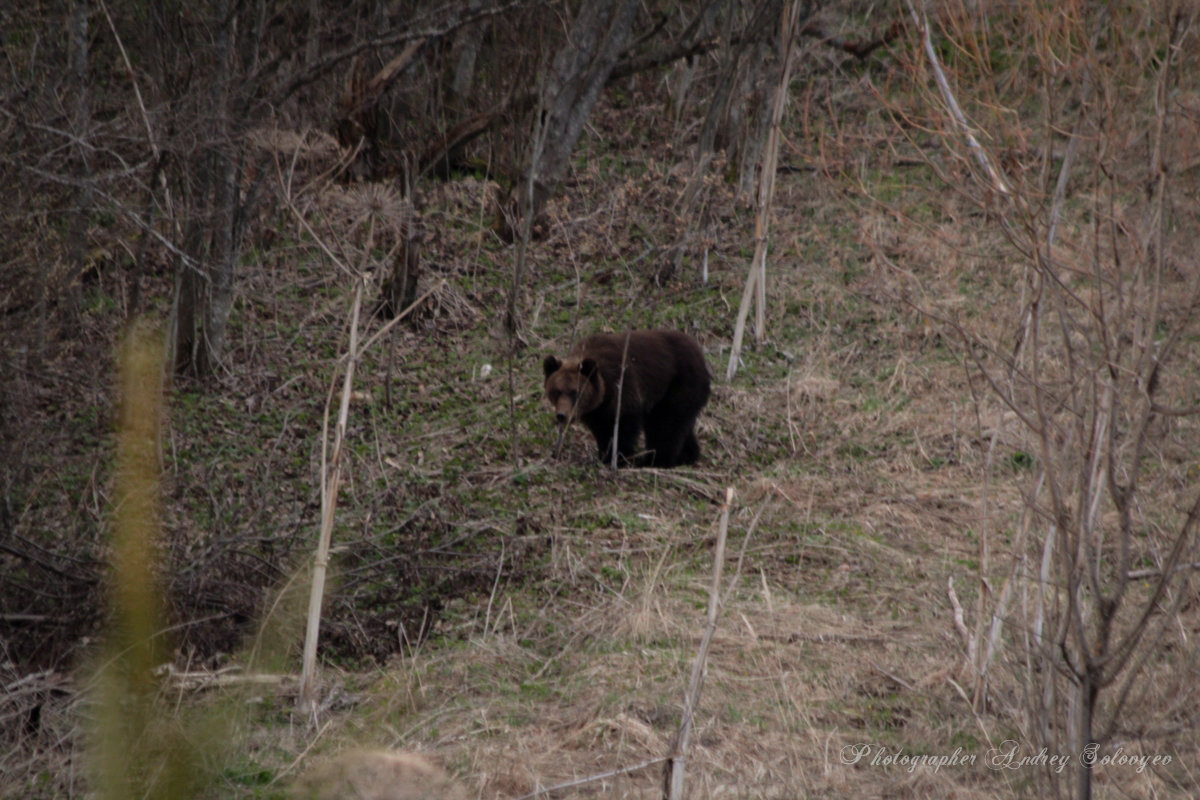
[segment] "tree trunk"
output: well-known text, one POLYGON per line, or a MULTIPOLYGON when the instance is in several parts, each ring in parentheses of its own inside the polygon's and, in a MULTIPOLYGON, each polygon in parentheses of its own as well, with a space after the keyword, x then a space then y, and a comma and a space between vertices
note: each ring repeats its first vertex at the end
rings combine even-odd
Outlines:
MULTIPOLYGON (((221 3, 217 19, 224 21, 215 42, 216 79, 210 97, 207 119, 212 125, 209 137, 186 165, 184 198, 190 212, 182 248, 187 257, 176 258, 177 275, 169 335, 173 372, 203 378, 211 376, 224 355, 228 319, 232 306, 234 278, 241 247, 242 234, 255 196, 241 190, 242 162, 236 146, 244 124, 235 119, 241 113, 235 104, 237 21, 227 2, 221 3)), ((253 61, 253 52, 242 55, 247 64, 253 61)))
POLYGON ((203 363, 205 375, 214 370, 224 354, 227 324, 232 305, 235 268, 240 251, 240 195, 237 180, 241 170, 233 157, 222 151, 216 156, 219 181, 215 191, 213 245, 211 252, 210 286, 204 321, 206 359, 203 363))
POLYGON ((1076 800, 1092 800, 1091 782, 1094 765, 1091 760, 1082 755, 1089 752, 1094 759, 1098 754, 1098 744, 1093 737, 1094 711, 1099 691, 1097 683, 1098 677, 1094 672, 1094 667, 1086 662, 1085 655, 1084 675, 1077 691, 1078 703, 1078 731, 1079 745, 1076 751, 1081 754, 1078 765, 1078 784, 1076 788, 1076 800))
MULTIPOLYGON (((196 322, 200 311, 204 307, 203 290, 206 276, 201 273, 201 263, 178 255, 175 260, 175 282, 168 336, 170 341, 171 371, 177 374, 195 374, 199 372, 197 361, 200 357, 201 332, 196 322)), ((194 241, 199 237, 199 227, 194 220, 189 223, 189 231, 184 239, 182 251, 189 254, 195 253, 200 248, 188 246, 189 240, 194 241)))
MULTIPOLYGON (((699 149, 701 153, 724 151, 730 165, 736 169, 738 193, 751 192, 757 179, 756 171, 773 110, 763 85, 773 50, 766 42, 784 14, 784 3, 780 0, 763 0, 754 6, 749 24, 739 32, 733 9, 728 10, 722 22, 722 38, 727 42, 722 59, 719 83, 711 100, 700 133, 699 149)), ((792 10, 797 30, 812 15, 814 8, 811 3, 798 3, 792 10)), ((777 61, 782 65, 783 53, 774 48, 777 61)))
MULTIPOLYGON (((448 104, 456 117, 465 113, 475 73, 477 60, 484 34, 491 22, 481 21, 461 27, 455 34, 451 50, 451 66, 449 100, 448 104)), ((468 6, 473 10, 481 5, 477 0, 468 6)))
MULTIPOLYGON (((420 274, 420 247, 424 232, 414 212, 410 207, 399 231, 401 240, 393 257, 391 273, 382 286, 379 311, 386 318, 393 318, 403 312, 416 301, 417 287, 420 274)), ((409 325, 415 324, 415 315, 409 317, 409 325)))
POLYGON ((540 215, 547 201, 556 191, 568 168, 570 156, 586 122, 627 42, 638 7, 638 0, 596 0, 584 4, 574 22, 564 44, 554 57, 543 94, 545 114, 544 133, 545 147, 537 164, 531 156, 528 174, 533 183, 531 216, 535 219, 540 215))

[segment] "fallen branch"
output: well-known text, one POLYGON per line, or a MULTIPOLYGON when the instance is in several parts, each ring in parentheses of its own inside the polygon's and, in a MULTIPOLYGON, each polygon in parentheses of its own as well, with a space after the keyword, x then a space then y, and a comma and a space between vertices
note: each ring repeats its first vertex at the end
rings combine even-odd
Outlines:
POLYGON ((863 41, 850 41, 828 33, 817 24, 810 23, 802 28, 800 33, 805 36, 818 39, 822 43, 833 48, 850 54, 859 59, 864 59, 877 49, 888 44, 897 38, 903 29, 902 23, 897 19, 887 29, 882 36, 876 39, 863 41))
POLYGON ((213 671, 198 670, 182 671, 167 663, 160 671, 164 674, 166 682, 174 689, 189 691, 195 691, 234 686, 257 685, 283 685, 297 680, 295 674, 283 674, 242 672, 240 666, 232 666, 213 671))

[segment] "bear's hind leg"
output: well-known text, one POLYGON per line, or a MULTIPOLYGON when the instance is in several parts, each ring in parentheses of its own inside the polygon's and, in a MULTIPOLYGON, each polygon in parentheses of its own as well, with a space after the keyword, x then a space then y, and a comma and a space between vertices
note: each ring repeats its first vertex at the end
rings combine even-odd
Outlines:
POLYGON ((694 431, 689 430, 684 439, 677 463, 681 465, 690 465, 695 463, 699 460, 700 454, 700 447, 694 431))
POLYGON ((683 464, 694 463, 699 454, 698 444, 690 429, 677 429, 655 430, 648 424, 646 434, 647 453, 643 463, 648 466, 668 468, 683 464))

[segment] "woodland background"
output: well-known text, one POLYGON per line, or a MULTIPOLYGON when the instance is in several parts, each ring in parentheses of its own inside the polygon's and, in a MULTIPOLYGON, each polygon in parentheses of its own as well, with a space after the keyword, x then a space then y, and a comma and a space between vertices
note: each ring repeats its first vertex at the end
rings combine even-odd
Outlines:
POLYGON ((429 752, 476 797, 515 798, 554 784, 654 761, 553 795, 661 796, 661 759, 672 754, 703 624, 719 517, 729 515, 722 607, 695 716, 686 777, 694 797, 1192 797, 1200 779, 1197 727, 1197 472, 1200 89, 1195 10, 1187 2, 798 2, 281 2, 242 0, 160 3, 61 0, 0 8, 0 180, 8 193, 0 215, 0 732, 0 794, 277 797, 306 766, 354 745, 429 752), (588 333, 634 327, 678 327, 705 345, 716 387, 698 430, 705 456, 696 469, 607 471, 582 429, 558 437, 541 397, 540 359, 588 333), (315 705, 296 710, 296 685, 313 553, 330 498, 337 499, 315 705), (147 475, 150 581, 119 570, 132 473, 147 475), (939 768, 847 763, 845 748, 865 744, 884 754, 978 756, 976 765, 939 768), (141 607, 156 607, 132 684, 104 678, 141 607), (983 767, 1008 742, 1073 757, 1067 769, 983 767), (124 338, 155 343, 144 379, 117 377, 124 338), (139 408, 130 387, 162 375, 159 399, 139 408), (153 456, 130 467, 139 440, 153 456))

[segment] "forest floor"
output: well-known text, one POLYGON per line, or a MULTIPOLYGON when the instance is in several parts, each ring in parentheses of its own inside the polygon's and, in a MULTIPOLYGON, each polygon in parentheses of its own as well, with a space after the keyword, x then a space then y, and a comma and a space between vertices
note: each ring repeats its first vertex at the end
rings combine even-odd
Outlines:
MULTIPOLYGON (((497 240, 487 225, 494 186, 479 178, 421 182, 414 201, 426 224, 422 291, 434 291, 412 326, 401 324, 368 351, 355 374, 321 671, 323 705, 314 720, 293 712, 301 601, 272 603, 243 586, 284 585, 317 540, 322 418, 346 338, 353 281, 316 250, 283 202, 268 212, 272 243, 250 249, 240 272, 227 365, 214 385, 169 391, 163 440, 165 549, 178 572, 167 579, 171 611, 179 620, 212 620, 183 632, 165 701, 194 735, 212 770, 212 797, 277 797, 304 768, 351 746, 418 751, 443 764, 476 798, 508 798, 663 758, 680 723, 685 690, 702 634, 722 498, 733 488, 721 607, 686 763, 689 797, 1036 797, 1038 767, 998 768, 996 753, 1035 756, 1023 710, 1019 635, 1006 630, 982 712, 971 711, 974 682, 948 590, 951 585, 974 630, 983 537, 992 544, 988 578, 1000 586, 1011 564, 1004 549, 1020 529, 1032 445, 973 373, 952 330, 934 320, 959 313, 1005 326, 1018 280, 1002 238, 955 193, 941 190, 926 159, 943 157, 935 144, 918 154, 875 106, 875 98, 831 61, 792 102, 773 208, 763 341, 750 341, 732 382, 723 377, 753 244, 754 211, 750 193, 738 198, 717 165, 699 231, 673 275, 664 251, 686 231, 677 203, 692 173, 687 132, 672 132, 652 78, 641 76, 606 98, 578 149, 575 173, 528 253, 518 355, 511 361, 501 318, 518 248, 497 240), (698 425, 703 457, 695 468, 610 471, 596 463, 587 431, 572 428, 555 458, 556 428, 542 397, 540 360, 590 332, 677 327, 701 341, 714 374, 714 394, 698 425), (253 687, 218 685, 250 669, 286 677, 253 687)), ((122 305, 121 275, 103 275, 89 290, 88 335, 57 343, 49 384, 25 375, 23 398, 12 400, 45 444, 23 455, 11 499, 15 530, 34 540, 43 529, 102 536, 111 481, 112 354, 122 305)), ((5 797, 80 796, 86 792, 86 676, 60 655, 41 674, 37 725, 5 742, 5 797)), ((1175 760, 1165 770, 1114 766, 1096 770, 1097 797, 1179 797, 1200 764, 1194 729, 1152 743, 1175 760)), ((554 792, 553 797, 658 798, 662 762, 554 792)), ((322 189, 326 222, 388 212, 395 190, 363 184, 322 189)), ((165 318, 170 276, 150 277, 143 302, 165 318)), ((4 677, 16 698, 20 675, 4 677)))

